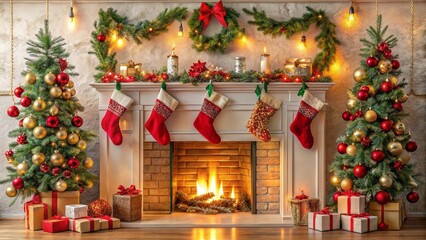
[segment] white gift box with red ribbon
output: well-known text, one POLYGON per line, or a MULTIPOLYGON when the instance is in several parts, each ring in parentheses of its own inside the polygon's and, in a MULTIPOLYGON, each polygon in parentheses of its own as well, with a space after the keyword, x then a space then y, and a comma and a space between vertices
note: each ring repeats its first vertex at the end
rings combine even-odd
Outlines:
POLYGON ((364 233, 374 231, 378 230, 377 229, 378 221, 377 216, 371 216, 367 213, 361 213, 363 214, 342 215, 341 214, 342 225, 342 229, 352 232, 360 233, 364 233))
POLYGON ((360 214, 364 212, 365 212, 366 204, 366 200, 365 195, 362 195, 356 192, 350 191, 346 192, 345 192, 340 196, 338 196, 338 213, 341 214, 360 214))
POLYGON ((328 208, 325 208, 318 212, 309 212, 308 215, 308 228, 310 228, 319 231, 326 231, 340 229, 340 214, 336 213, 329 212, 328 208))

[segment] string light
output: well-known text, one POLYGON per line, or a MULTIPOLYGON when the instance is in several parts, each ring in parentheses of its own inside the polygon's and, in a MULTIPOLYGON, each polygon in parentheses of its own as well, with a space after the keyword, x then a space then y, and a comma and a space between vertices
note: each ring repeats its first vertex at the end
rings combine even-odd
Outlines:
POLYGON ((180 22, 178 34, 178 37, 183 37, 183 35, 184 35, 182 22, 180 22))
POLYGON ((353 6, 353 2, 351 0, 351 4, 349 10, 349 15, 348 19, 350 22, 354 22, 355 20, 355 11, 353 6))
POLYGON ((69 21, 68 25, 70 29, 73 29, 75 26, 75 18, 73 5, 73 1, 71 0, 71 4, 69 16, 69 21))
POLYGON ((302 35, 301 39, 298 45, 299 50, 305 50, 307 47, 307 37, 304 35, 302 35))

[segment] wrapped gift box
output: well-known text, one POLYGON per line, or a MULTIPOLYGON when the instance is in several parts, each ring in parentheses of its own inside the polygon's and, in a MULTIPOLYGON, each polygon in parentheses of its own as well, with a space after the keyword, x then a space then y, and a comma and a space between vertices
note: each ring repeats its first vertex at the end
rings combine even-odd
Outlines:
POLYGON ((59 232, 68 231, 68 218, 61 216, 56 216, 51 218, 44 220, 42 221, 43 231, 46 232, 54 233, 59 232))
MULTIPOLYGON (((391 230, 399 230, 401 227, 404 220, 405 215, 404 204, 402 200, 403 199, 397 199, 394 201, 392 201, 384 205, 384 223, 388 225, 388 229, 391 230)), ((369 210, 369 214, 373 215, 378 217, 378 221, 381 222, 381 205, 376 202, 372 201, 370 201, 368 206, 369 210)))
POLYGON ((375 231, 377 230, 378 220, 376 216, 370 216, 367 214, 355 214, 353 215, 341 215, 342 229, 353 232, 360 233, 364 233, 368 232, 375 231))
POLYGON ((134 195, 126 195, 114 194, 113 197, 113 217, 118 218, 123 221, 131 222, 132 221, 136 221, 141 219, 142 205, 142 195, 138 194, 134 195))
POLYGON ((88 217, 84 217, 86 218, 73 219, 69 219, 69 224, 68 226, 71 231, 83 233, 90 232, 99 231, 100 229, 100 223, 99 219, 88 217))
POLYGON ((87 205, 79 204, 74 204, 70 205, 66 205, 65 208, 66 217, 69 218, 75 219, 78 218, 86 217, 87 215, 88 207, 87 205))
POLYGON ((317 198, 310 198, 306 195, 305 195, 302 190, 302 193, 299 195, 289 200, 291 207, 291 211, 293 223, 295 225, 301 225, 305 226, 308 225, 308 213, 311 212, 316 212, 320 210, 319 207, 319 199, 317 198))
POLYGON ((47 218, 47 205, 43 204, 33 204, 31 205, 27 205, 24 207, 25 211, 25 224, 26 228, 34 231, 37 230, 41 230, 43 227, 43 220, 47 218))
POLYGON ((75 204, 79 204, 80 202, 80 192, 78 191, 70 191, 62 192, 53 191, 49 192, 41 192, 40 194, 41 200, 42 202, 47 204, 48 208, 48 217, 59 215, 64 216, 65 214, 65 206, 68 205, 75 204))
POLYGON ((320 212, 309 212, 308 215, 308 228, 313 229, 319 231, 326 231, 340 229, 340 214, 336 213, 324 213, 320 212))
POLYGON ((359 214, 365 212, 365 196, 363 195, 358 195, 360 196, 354 195, 342 195, 338 197, 338 213, 341 214, 359 214))
POLYGON ((100 222, 100 228, 101 230, 110 229, 120 228, 120 219, 108 216, 104 216, 99 218, 98 218, 100 222))

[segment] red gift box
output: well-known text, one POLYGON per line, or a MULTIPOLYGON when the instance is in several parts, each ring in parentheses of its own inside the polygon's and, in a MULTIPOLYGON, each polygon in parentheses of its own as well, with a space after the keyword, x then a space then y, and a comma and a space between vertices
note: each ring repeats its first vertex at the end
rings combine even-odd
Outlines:
POLYGON ((61 216, 56 216, 49 218, 50 219, 43 220, 43 231, 45 232, 54 233, 59 232, 68 231, 69 221, 69 219, 65 217, 61 216))

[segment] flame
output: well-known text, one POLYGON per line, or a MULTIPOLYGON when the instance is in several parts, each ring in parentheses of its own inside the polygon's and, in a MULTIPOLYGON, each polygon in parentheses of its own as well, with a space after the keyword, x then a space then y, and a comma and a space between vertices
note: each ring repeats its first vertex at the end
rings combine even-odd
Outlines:
POLYGON ((266 46, 264 46, 263 51, 264 54, 266 54, 266 46))
POLYGON ((232 188, 231 194, 231 198, 235 199, 235 195, 234 186, 232 188))
POLYGON ((211 192, 215 194, 215 197, 212 199, 220 199, 220 197, 224 195, 223 186, 222 180, 221 182, 219 187, 218 188, 217 181, 217 174, 216 167, 211 167, 209 171, 209 179, 208 184, 205 178, 206 177, 200 176, 202 177, 199 176, 196 183, 197 193, 198 196, 206 193, 211 192))

